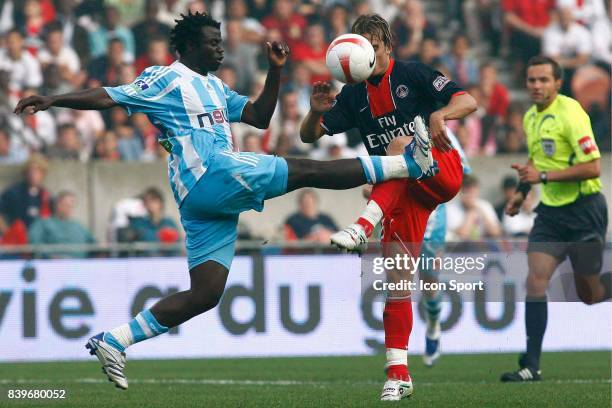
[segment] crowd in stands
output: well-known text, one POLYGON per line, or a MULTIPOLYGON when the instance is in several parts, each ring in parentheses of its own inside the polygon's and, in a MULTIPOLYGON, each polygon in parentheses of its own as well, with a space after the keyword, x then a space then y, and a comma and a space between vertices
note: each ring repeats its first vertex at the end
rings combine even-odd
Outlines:
MULTIPOLYGON (((280 100, 269 129, 260 130, 241 124, 232 124, 235 149, 286 156, 306 156, 318 159, 348 158, 365 152, 357 131, 323 138, 315 145, 301 143, 297 129, 309 108, 311 83, 332 80, 325 66, 325 51, 332 38, 349 31, 352 21, 360 14, 378 12, 391 23, 394 40, 394 58, 427 63, 462 85, 477 99, 479 110, 463 120, 448 123, 470 157, 527 151, 521 120, 529 102, 524 93, 524 66, 529 57, 541 53, 557 58, 565 70, 564 93, 577 98, 590 115, 598 145, 602 151, 610 151, 610 66, 612 62, 609 0, 437 0, 441 5, 432 16, 424 0, 270 0, 131 0, 0 0, 0 164, 27 164, 26 181, 8 188, 0 200, 0 235, 3 243, 20 243, 28 230, 42 242, 62 240, 52 231, 69 221, 75 195, 65 191, 53 200, 41 184, 47 160, 155 161, 163 159, 167 153, 157 142, 158 131, 143 114, 129 115, 120 107, 101 112, 54 108, 31 115, 16 116, 12 112, 19 99, 35 93, 55 94, 101 86, 114 86, 132 82, 147 66, 171 64, 178 56, 169 46, 169 35, 176 19, 185 12, 208 12, 221 23, 226 59, 216 75, 239 92, 254 98, 262 90, 267 64, 263 42, 285 40, 292 50, 289 65, 284 72, 280 100), (36 218, 47 218, 51 221, 31 225, 36 218)), ((458 238, 496 237, 502 234, 522 235, 526 227, 496 214, 494 207, 480 199, 477 179, 467 178, 461 196, 450 210, 462 215, 463 223, 452 228, 458 238)), ((163 228, 178 230, 155 211, 157 193, 149 191, 138 199, 146 204, 137 224, 119 227, 128 229, 127 239, 176 241, 177 237, 163 228)), ((298 232, 307 214, 287 222, 287 236, 302 238, 298 232)), ((533 218, 526 203, 523 225, 533 218)), ((91 237, 84 231, 74 234, 89 242, 91 237)), ((303 200, 316 202, 316 196, 307 194, 303 200)), ((511 189, 511 181, 504 180, 504 188, 511 189)), ((321 223, 331 232, 333 223, 321 223)))

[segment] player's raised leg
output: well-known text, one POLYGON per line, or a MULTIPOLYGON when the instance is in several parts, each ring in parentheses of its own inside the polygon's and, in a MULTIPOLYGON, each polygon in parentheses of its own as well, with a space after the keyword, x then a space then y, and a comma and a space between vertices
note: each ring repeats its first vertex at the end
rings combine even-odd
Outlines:
POLYGON ((388 147, 388 154, 397 154, 402 151, 413 149, 415 161, 426 163, 430 155, 435 165, 435 171, 422 179, 412 180, 392 180, 375 186, 364 211, 355 224, 331 236, 332 243, 340 248, 350 251, 360 251, 376 226, 388 212, 395 208, 404 195, 409 194, 414 196, 433 209, 439 204, 450 200, 458 193, 461 184, 463 169, 460 156, 455 149, 443 152, 435 148, 430 148, 429 134, 422 120, 414 120, 421 124, 416 126, 414 139, 408 136, 395 138, 388 147))

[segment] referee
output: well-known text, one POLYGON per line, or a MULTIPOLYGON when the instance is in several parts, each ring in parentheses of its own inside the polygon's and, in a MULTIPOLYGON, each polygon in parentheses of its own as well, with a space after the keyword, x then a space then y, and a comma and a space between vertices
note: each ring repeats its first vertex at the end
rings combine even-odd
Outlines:
POLYGON ((600 276, 608 220, 606 200, 600 192, 600 154, 594 139, 589 117, 576 100, 558 93, 562 83, 562 69, 555 60, 540 55, 529 59, 527 66, 527 89, 533 105, 524 115, 523 126, 527 137, 529 160, 525 165, 513 165, 519 176, 520 182, 517 192, 504 209, 508 215, 513 216, 517 214, 532 184, 542 183, 541 202, 536 209, 537 217, 529 237, 527 291, 525 314, 527 349, 519 358, 519 370, 502 374, 501 381, 508 382, 536 381, 541 379, 540 364, 541 346, 547 323, 547 304, 546 291, 550 280, 557 266, 569 255, 573 271, 577 294, 581 301, 590 305, 611 298, 610 272, 600 276))

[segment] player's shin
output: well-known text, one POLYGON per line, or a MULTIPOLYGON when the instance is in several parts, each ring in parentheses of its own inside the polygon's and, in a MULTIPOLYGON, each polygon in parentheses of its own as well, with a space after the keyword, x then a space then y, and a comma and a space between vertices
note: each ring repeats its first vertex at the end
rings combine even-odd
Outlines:
POLYGON ((521 362, 521 367, 529 367, 538 370, 539 366, 542 347, 542 343, 547 324, 547 301, 546 296, 542 297, 527 297, 525 305, 525 321, 527 340, 527 350, 521 362))
POLYGON ((412 329, 413 320, 411 299, 409 296, 400 298, 389 297, 386 301, 383 316, 383 322, 385 334, 385 341, 387 362, 385 366, 388 379, 409 380, 409 375, 407 361, 407 350, 409 337, 412 329))
POLYGON ((423 299, 425 309, 426 313, 427 327, 427 336, 431 338, 435 338, 439 337, 439 321, 441 310, 441 300, 442 296, 441 293, 436 291, 427 294, 423 299))
POLYGON ((373 230, 382 219, 391 209, 395 207, 401 194, 406 190, 406 180, 392 180, 375 185, 370 196, 370 199, 364 211, 356 223, 363 227, 368 237, 371 236, 373 230))
POLYGON ((168 328, 160 324, 150 310, 146 309, 141 312, 130 322, 117 327, 109 331, 104 333, 104 341, 122 352, 128 347, 135 343, 148 339, 167 332, 168 328))

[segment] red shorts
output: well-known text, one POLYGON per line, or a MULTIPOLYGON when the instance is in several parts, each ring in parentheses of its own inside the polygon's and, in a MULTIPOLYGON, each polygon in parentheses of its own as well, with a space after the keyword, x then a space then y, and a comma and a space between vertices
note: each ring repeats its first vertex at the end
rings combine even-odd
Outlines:
POLYGON ((414 245, 410 251, 417 257, 420 250, 419 246, 423 239, 428 219, 432 211, 440 204, 450 200, 460 191, 463 175, 463 168, 458 150, 453 149, 445 153, 433 147, 432 151, 433 159, 437 160, 440 171, 436 176, 421 181, 409 179, 392 180, 375 186, 371 195, 375 195, 375 191, 388 183, 398 184, 394 187, 401 190, 401 194, 396 195, 380 208, 391 208, 384 213, 382 242, 401 242, 414 245))

